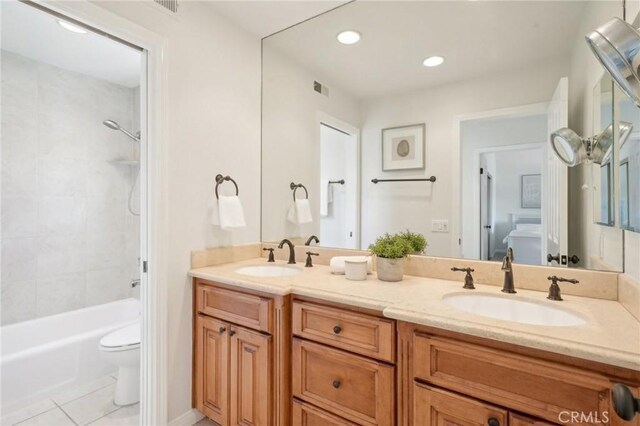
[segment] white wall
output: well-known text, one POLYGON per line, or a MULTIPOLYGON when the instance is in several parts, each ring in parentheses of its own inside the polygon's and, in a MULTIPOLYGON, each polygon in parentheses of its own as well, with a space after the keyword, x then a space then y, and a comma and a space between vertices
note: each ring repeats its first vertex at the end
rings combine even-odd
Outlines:
MULTIPOLYGON (((569 255, 577 254, 581 259, 580 266, 588 268, 592 266, 592 256, 599 257, 598 266, 602 267, 607 265, 616 270, 622 270, 622 230, 594 224, 594 214, 593 193, 582 189, 582 185, 591 183, 590 165, 584 164, 569 169, 569 212, 581 211, 581 215, 572 215, 569 224, 569 255)), ((584 35, 600 25, 611 16, 621 16, 621 5, 617 2, 590 2, 587 6, 581 22, 581 27, 577 34, 571 59, 571 71, 569 77, 569 126, 579 134, 591 136, 593 132, 593 89, 605 72, 584 41, 584 35)))
POLYGON ((461 161, 453 156, 454 116, 477 112, 549 101, 560 78, 568 74, 568 62, 562 58, 534 69, 528 69, 489 76, 402 95, 374 100, 365 104, 363 109, 362 142, 362 242, 364 247, 384 232, 394 232, 409 228, 413 231, 425 234, 429 243, 427 254, 437 256, 452 256, 452 242, 459 237, 451 233, 434 233, 430 231, 431 220, 446 219, 451 220, 454 188, 451 171, 454 163, 461 161), (426 123, 426 166, 425 171, 381 172, 380 131, 384 128, 415 123, 426 123), (397 183, 373 185, 370 180, 374 178, 427 177, 435 174, 437 182, 397 183))
MULTIPOLYGON (((357 128, 360 123, 360 112, 358 100, 327 80, 285 57, 278 51, 269 45, 269 38, 264 41, 263 66, 263 98, 262 137, 264 178, 262 182, 263 233, 262 237, 264 241, 278 241, 286 237, 307 237, 312 234, 319 234, 320 225, 319 208, 320 173, 320 130, 318 113, 321 112, 357 128), (286 213, 292 202, 292 192, 289 186, 290 182, 303 183, 308 190, 314 220, 311 224, 296 225, 286 221, 286 213), (314 91, 313 86, 314 81, 318 81, 329 88, 329 95, 325 96, 314 91)), ((300 189, 296 194, 300 198, 300 189)))
POLYGON ((157 5, 144 1, 98 2, 100 6, 166 37, 167 47, 164 58, 168 73, 167 116, 169 161, 167 172, 168 212, 168 262, 166 266, 168 296, 168 416, 170 421, 191 409, 192 288, 188 274, 191 250, 207 247, 226 246, 260 241, 260 108, 261 54, 259 37, 248 34, 216 15, 205 2, 181 2, 178 14, 170 17, 156 9, 157 5), (209 222, 208 206, 214 190, 214 176, 218 173, 231 175, 238 183, 247 221, 246 229, 226 233, 212 227, 209 222))
POLYGON ((104 119, 116 119, 125 129, 139 130, 133 122, 138 122, 135 100, 138 91, 40 62, 2 50, 2 325, 31 319, 131 297, 130 281, 138 276, 137 259, 139 255, 138 219, 127 211, 127 197, 135 176, 134 168, 117 164, 113 160, 135 158, 137 144, 124 135, 101 125, 104 119))

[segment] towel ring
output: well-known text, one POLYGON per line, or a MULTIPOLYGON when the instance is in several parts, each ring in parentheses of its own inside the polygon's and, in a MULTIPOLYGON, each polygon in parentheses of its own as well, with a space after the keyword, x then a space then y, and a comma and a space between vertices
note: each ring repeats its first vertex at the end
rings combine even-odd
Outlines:
POLYGON ((223 183, 225 181, 230 181, 234 184, 236 191, 236 196, 240 195, 239 194, 239 191, 238 186, 234 179, 233 179, 229 176, 222 176, 221 174, 217 174, 215 178, 216 184, 215 191, 216 199, 219 199, 218 189, 219 185, 223 183))
POLYGON ((296 199, 296 192, 298 188, 300 188, 304 189, 305 193, 305 198, 308 199, 309 197, 308 192, 306 188, 303 184, 296 184, 292 182, 291 181, 290 186, 291 190, 293 190, 293 196, 294 202, 296 199))

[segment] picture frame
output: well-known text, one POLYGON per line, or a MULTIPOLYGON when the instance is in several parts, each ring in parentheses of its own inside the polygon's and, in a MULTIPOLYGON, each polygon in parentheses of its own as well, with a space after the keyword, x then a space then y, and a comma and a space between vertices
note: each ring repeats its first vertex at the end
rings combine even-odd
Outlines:
POLYGON ((426 127, 423 122, 422 124, 416 124, 382 129, 382 171, 416 170, 425 168, 425 131, 426 127))
POLYGON ((521 175, 521 208, 540 209, 541 207, 541 189, 541 174, 529 174, 527 175, 521 175))

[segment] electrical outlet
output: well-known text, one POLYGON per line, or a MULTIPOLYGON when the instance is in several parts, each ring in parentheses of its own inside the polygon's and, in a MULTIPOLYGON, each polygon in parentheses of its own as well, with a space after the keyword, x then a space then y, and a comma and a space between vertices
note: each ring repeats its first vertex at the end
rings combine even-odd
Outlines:
POLYGON ((449 224, 448 220, 432 220, 431 229, 432 232, 447 233, 449 232, 449 224))

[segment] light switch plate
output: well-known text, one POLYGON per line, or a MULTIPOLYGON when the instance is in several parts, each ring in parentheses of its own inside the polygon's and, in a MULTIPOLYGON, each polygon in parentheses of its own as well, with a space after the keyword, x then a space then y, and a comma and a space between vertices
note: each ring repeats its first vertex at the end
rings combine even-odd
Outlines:
POLYGON ((432 220, 431 229, 432 232, 447 233, 449 232, 449 224, 448 220, 432 220))

